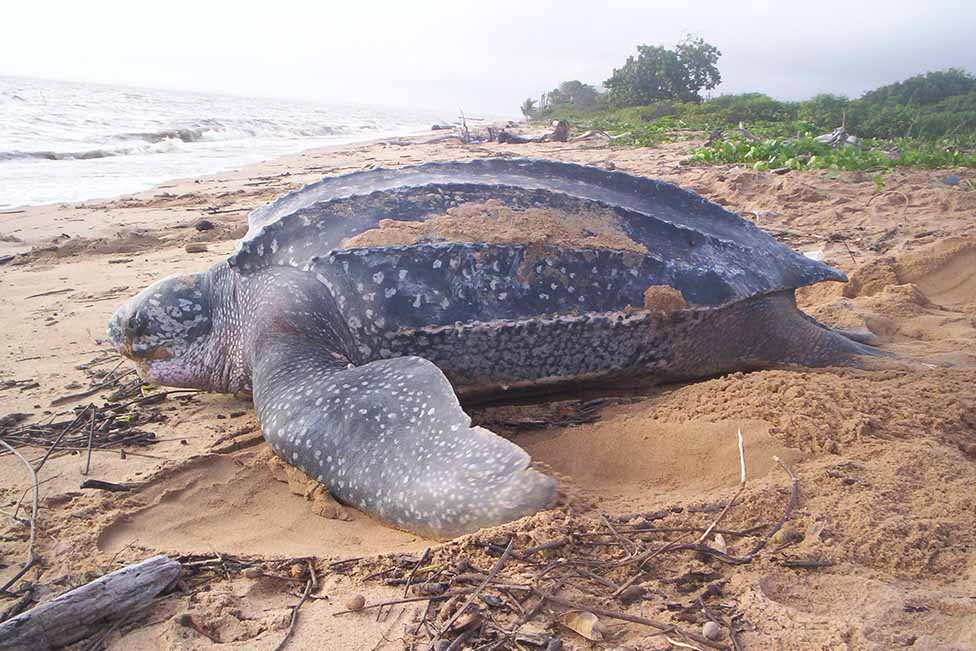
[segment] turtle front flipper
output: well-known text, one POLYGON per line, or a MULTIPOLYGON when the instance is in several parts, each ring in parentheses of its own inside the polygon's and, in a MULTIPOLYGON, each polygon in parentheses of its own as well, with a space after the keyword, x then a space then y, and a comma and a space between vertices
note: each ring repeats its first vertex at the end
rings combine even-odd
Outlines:
POLYGON ((327 487, 336 498, 399 528, 440 539, 452 537, 513 520, 549 507, 555 499, 556 485, 553 479, 530 468, 530 456, 516 445, 483 428, 471 425, 444 374, 432 363, 420 357, 400 357, 347 368, 310 342, 294 337, 271 341, 257 358, 254 373, 254 402, 265 437, 276 453, 327 487))

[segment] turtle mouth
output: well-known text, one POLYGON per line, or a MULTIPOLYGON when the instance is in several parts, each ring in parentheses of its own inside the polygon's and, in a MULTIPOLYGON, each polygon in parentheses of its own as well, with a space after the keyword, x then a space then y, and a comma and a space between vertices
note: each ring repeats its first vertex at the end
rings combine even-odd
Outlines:
POLYGON ((143 362, 160 361, 171 359, 173 355, 165 346, 161 345, 150 349, 147 351, 135 351, 130 348, 131 352, 127 356, 134 360, 143 362))

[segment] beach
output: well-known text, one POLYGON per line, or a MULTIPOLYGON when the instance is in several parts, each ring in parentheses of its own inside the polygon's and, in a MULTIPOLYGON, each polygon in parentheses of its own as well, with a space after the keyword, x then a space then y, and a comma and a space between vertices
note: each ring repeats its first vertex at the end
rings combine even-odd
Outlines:
MULTIPOLYGON (((771 370, 614 394, 593 420, 523 428, 517 423, 545 421, 556 409, 543 405, 480 409, 475 420, 509 424, 498 428, 566 482, 572 497, 563 507, 444 545, 381 525, 355 509, 321 514, 300 484, 275 464, 260 436, 250 403, 225 394, 170 395, 156 406, 159 419, 144 425, 158 442, 96 451, 84 476, 85 450, 58 450, 42 467, 36 549, 38 561, 26 576, 41 599, 158 553, 212 560, 217 570, 204 582, 198 577, 104 637, 108 649, 275 649, 288 627, 307 563, 317 568, 316 598, 304 604, 288 650, 403 649, 404 628, 422 607, 406 602, 378 618, 370 611, 335 616, 349 595, 362 593, 368 603, 402 597, 405 589, 376 577, 397 553, 418 559, 428 547, 445 558, 470 553, 485 573, 495 561, 478 551, 482 541, 513 532, 528 547, 577 531, 606 531, 600 516, 665 511, 654 526, 707 526, 717 513, 699 506, 726 503, 740 487, 738 431, 743 435, 748 482, 722 526, 735 531, 775 523, 794 485, 775 456, 796 473, 800 492, 788 522, 791 533, 743 565, 717 564, 691 554, 661 557, 670 571, 698 576, 688 593, 663 580, 638 604, 611 606, 638 616, 677 622, 673 601, 689 601, 710 583, 743 614, 742 640, 748 649, 976 649, 976 282, 976 191, 942 181, 956 170, 894 170, 879 184, 865 172, 757 172, 747 167, 685 165, 694 138, 647 148, 613 149, 602 139, 571 143, 496 144, 426 143, 419 136, 314 149, 212 175, 181 179, 123 196, 0 210, 0 293, 7 308, 0 316, 0 417, 20 413, 28 423, 106 399, 115 386, 75 399, 98 381, 84 365, 106 357, 105 325, 119 304, 162 276, 206 269, 229 255, 246 231, 249 211, 323 176, 432 161, 500 156, 548 158, 594 165, 673 182, 737 212, 791 247, 848 273, 849 283, 824 283, 798 291, 799 307, 828 325, 867 332, 882 349, 914 361, 914 368, 771 370), (221 554, 296 568, 291 581, 220 566, 221 554), (78 489, 85 478, 127 485, 125 493, 78 489), (799 568, 784 561, 812 559, 823 564, 799 568)), ((669 644, 646 625, 618 621, 610 643, 596 644, 556 626, 566 649, 667 649, 669 644)), ((27 554, 29 527, 6 516, 0 523, 0 583, 13 574, 27 554)), ((0 459, 0 509, 12 512, 30 483, 21 463, 7 454, 0 459)), ((729 536, 729 550, 745 554, 751 543, 729 536)), ((40 458, 44 449, 24 447, 28 459, 40 458)), ((539 555, 539 563, 561 557, 555 550, 539 555)))

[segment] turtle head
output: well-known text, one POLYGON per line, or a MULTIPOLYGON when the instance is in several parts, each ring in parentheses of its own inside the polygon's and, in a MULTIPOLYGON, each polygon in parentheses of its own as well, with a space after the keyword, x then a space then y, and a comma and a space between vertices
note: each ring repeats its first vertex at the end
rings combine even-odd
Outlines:
POLYGON ((115 350, 136 363, 140 375, 144 380, 158 385, 215 390, 212 373, 215 343, 212 336, 212 299, 209 273, 196 273, 169 277, 155 283, 118 308, 108 324, 108 336, 115 350))

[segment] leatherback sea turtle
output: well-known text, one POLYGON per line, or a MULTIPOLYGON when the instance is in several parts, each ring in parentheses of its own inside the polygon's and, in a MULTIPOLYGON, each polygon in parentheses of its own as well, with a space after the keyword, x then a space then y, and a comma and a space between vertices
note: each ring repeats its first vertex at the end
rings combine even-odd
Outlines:
POLYGON ((326 486, 335 497, 400 528, 442 538, 515 519, 550 506, 557 489, 554 480, 530 467, 530 457, 513 443, 471 423, 456 395, 596 383, 636 377, 680 380, 780 365, 853 365, 873 351, 804 315, 795 307, 794 288, 826 280, 844 280, 843 274, 780 245, 754 225, 695 194, 663 182, 577 164, 525 159, 481 159, 359 172, 321 180, 255 211, 235 254, 206 272, 162 279, 119 308, 108 326, 110 340, 153 383, 214 391, 251 393, 265 438, 277 454, 326 486), (468 216, 462 209, 473 204, 522 216, 509 237, 493 237, 485 216, 468 216), (661 286, 672 293, 668 309, 645 308, 646 290, 661 286), (565 222, 546 222, 550 214, 570 215, 565 222))

